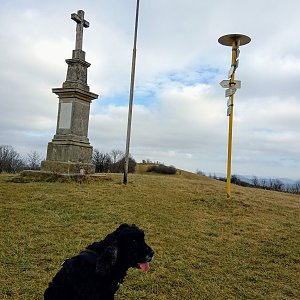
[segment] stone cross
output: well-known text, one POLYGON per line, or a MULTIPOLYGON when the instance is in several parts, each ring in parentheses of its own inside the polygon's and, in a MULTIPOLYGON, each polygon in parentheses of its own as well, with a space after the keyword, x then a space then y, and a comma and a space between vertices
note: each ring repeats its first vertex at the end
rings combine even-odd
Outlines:
POLYGON ((75 50, 72 51, 72 59, 65 59, 68 65, 68 69, 66 79, 61 88, 55 88, 51 90, 58 96, 59 100, 56 133, 51 142, 48 143, 47 154, 47 158, 42 162, 41 169, 46 172, 68 174, 84 174, 94 173, 95 169, 92 160, 93 148, 90 144, 88 137, 88 129, 91 100, 97 99, 99 95, 90 92, 87 82, 87 70, 90 65, 85 59, 85 53, 82 49, 83 39, 83 29, 89 27, 89 23, 84 18, 84 11, 78 9, 77 13, 71 13, 71 19, 75 21, 77 25, 76 32, 76 39, 75 50))
POLYGON ((75 21, 77 23, 76 32, 76 39, 75 50, 82 50, 83 34, 83 27, 88 28, 89 26, 89 22, 85 20, 84 19, 84 11, 82 10, 80 10, 76 13, 72 13, 71 15, 71 19, 75 21))

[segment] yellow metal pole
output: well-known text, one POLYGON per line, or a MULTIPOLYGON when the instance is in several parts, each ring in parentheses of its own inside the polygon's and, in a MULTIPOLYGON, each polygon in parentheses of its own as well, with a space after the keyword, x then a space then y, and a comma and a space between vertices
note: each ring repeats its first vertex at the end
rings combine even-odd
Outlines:
POLYGON ((237 59, 239 55, 239 47, 247 44, 251 41, 250 37, 240 34, 230 34, 222 36, 218 39, 219 43, 225 46, 232 46, 232 60, 230 72, 228 76, 229 80, 224 80, 219 84, 224 88, 230 88, 225 91, 225 97, 230 97, 229 101, 228 114, 229 118, 228 135, 228 150, 227 171, 227 198, 231 198, 231 169, 232 147, 232 138, 233 122, 233 118, 234 94, 236 89, 241 87, 241 81, 235 81, 235 72, 238 66, 238 61, 237 59))
MULTIPOLYGON (((234 94, 233 93, 230 97, 229 119, 229 123, 228 144, 228 150, 227 171, 227 198, 231 198, 231 168, 232 148, 232 137, 233 117, 234 96, 234 94)), ((236 58, 237 42, 235 39, 232 44, 232 66, 236 66, 236 58)), ((234 86, 235 68, 234 69, 230 78, 229 87, 234 86)))
POLYGON ((231 99, 231 104, 229 120, 229 125, 228 144, 228 151, 227 170, 227 198, 230 198, 231 196, 231 166, 232 148, 232 134, 233 116, 233 100, 234 96, 232 94, 231 99))

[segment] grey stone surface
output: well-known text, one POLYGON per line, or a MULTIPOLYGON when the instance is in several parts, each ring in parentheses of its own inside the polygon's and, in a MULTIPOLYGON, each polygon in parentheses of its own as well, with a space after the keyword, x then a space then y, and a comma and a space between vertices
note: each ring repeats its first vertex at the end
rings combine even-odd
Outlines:
POLYGON ((60 174, 75 174, 86 175, 93 174, 95 171, 95 166, 92 164, 79 164, 68 162, 69 163, 64 162, 50 161, 46 160, 42 162, 42 171, 51 172, 51 173, 60 174), (82 170, 84 171, 82 173, 81 169, 82 170))
POLYGON ((94 167, 92 164, 92 155, 93 149, 89 142, 88 135, 88 130, 90 107, 91 101, 98 98, 98 95, 89 91, 89 87, 87 83, 87 69, 91 64, 85 61, 85 53, 82 49, 83 27, 89 27, 89 23, 84 19, 84 11, 78 11, 77 15, 72 13, 71 18, 77 22, 76 35, 76 44, 72 54, 72 59, 66 59, 68 66, 66 81, 62 84, 62 88, 55 88, 51 91, 58 96, 59 100, 57 123, 56 132, 51 142, 48 143, 47 154, 46 160, 42 162, 41 169, 43 171, 59 173, 94 173, 94 167))
POLYGON ((80 10, 76 13, 71 14, 71 19, 75 21, 77 23, 76 32, 76 38, 75 49, 82 49, 83 35, 83 29, 84 27, 87 28, 89 27, 89 22, 84 19, 84 11, 80 10))

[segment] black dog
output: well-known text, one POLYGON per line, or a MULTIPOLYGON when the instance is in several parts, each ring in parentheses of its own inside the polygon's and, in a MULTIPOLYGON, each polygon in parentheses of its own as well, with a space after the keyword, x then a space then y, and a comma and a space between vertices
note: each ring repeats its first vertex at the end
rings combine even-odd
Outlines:
POLYGON ((44 294, 44 300, 103 300, 114 299, 114 295, 118 288, 125 278, 127 271, 130 267, 135 267, 147 272, 149 269, 149 264, 154 254, 151 248, 144 242, 144 232, 135 225, 122 224, 116 231, 110 234, 102 241, 96 242, 89 246, 80 254, 69 259, 64 262, 61 269, 55 276, 44 294))

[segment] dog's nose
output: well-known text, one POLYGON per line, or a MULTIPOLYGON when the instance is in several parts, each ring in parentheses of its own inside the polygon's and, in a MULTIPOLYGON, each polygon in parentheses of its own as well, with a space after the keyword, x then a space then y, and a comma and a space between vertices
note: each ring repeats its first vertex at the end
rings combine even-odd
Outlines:
POLYGON ((148 255, 152 258, 154 256, 154 252, 150 247, 149 251, 150 250, 148 255))

